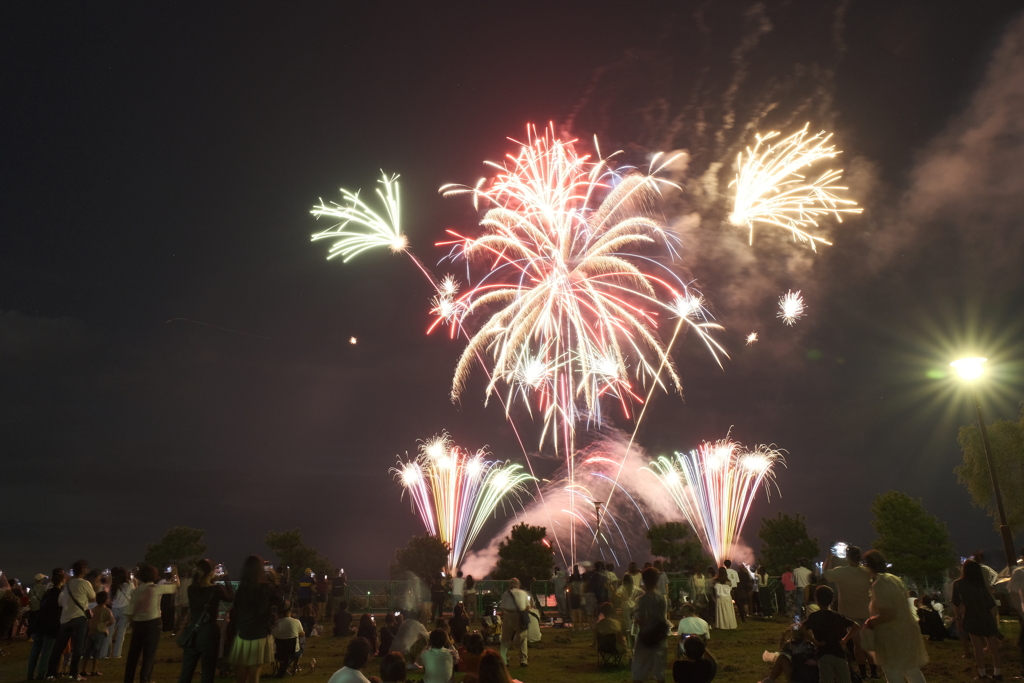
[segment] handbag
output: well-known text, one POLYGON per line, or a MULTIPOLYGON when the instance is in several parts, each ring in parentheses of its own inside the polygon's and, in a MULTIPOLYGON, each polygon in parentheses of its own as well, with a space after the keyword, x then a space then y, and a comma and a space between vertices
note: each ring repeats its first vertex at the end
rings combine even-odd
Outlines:
POLYGON ((185 649, 194 647, 198 629, 210 622, 209 607, 216 595, 216 590, 208 600, 198 618, 193 622, 187 625, 177 637, 176 642, 181 648, 185 649))

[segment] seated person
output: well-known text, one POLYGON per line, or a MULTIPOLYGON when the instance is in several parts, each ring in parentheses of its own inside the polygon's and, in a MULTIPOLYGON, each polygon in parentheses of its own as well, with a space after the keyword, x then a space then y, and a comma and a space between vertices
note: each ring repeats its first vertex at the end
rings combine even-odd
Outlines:
POLYGON ((463 603, 460 602, 455 605, 453 615, 449 622, 451 637, 455 643, 462 643, 466 635, 470 620, 467 615, 463 603))
POLYGON ((464 645, 459 650, 460 661, 459 670, 467 675, 478 676, 480 659, 484 651, 484 640, 482 635, 478 632, 474 632, 467 635, 464 639, 464 645))
POLYGON ((400 625, 390 649, 401 653, 405 659, 409 669, 418 669, 416 662, 418 657, 428 643, 429 633, 415 615, 411 615, 400 625))
POLYGON ((378 656, 384 656, 392 651, 392 645, 400 625, 396 619, 396 615, 390 613, 385 616, 384 623, 379 632, 378 656))
POLYGON ((380 666, 380 676, 382 683, 403 683, 407 678, 405 659, 399 652, 389 652, 383 656, 380 666))
POLYGON ((709 683, 714 679, 717 672, 717 661, 706 649, 705 641, 696 635, 689 635, 682 638, 680 650, 682 654, 673 665, 672 674, 674 683, 709 683))
POLYGON ((371 654, 370 643, 363 638, 355 637, 348 643, 346 652, 343 662, 344 666, 331 676, 328 683, 370 683, 361 670, 367 665, 371 654))
POLYGON ((302 652, 300 644, 300 637, 304 636, 305 632, 300 621, 291 616, 291 607, 286 607, 281 614, 280 618, 274 623, 272 633, 275 643, 275 659, 277 663, 277 677, 283 678, 294 664, 298 662, 302 652))
POLYGON ((682 606, 681 611, 682 616, 677 627, 679 638, 677 649, 677 657, 681 659, 684 657, 683 644, 687 636, 696 636, 706 645, 711 638, 710 627, 708 623, 697 615, 696 609, 691 603, 687 603, 682 606))
POLYGON ((423 651, 420 657, 424 669, 423 678, 423 683, 449 683, 452 679, 454 668, 454 661, 448 636, 442 629, 436 629, 429 634, 429 647, 423 651))
POLYGON ((941 641, 947 639, 949 634, 941 616, 938 611, 934 609, 932 596, 926 595, 920 598, 920 606, 917 610, 917 615, 921 633, 928 636, 930 641, 941 641))
POLYGON ((333 618, 334 623, 333 636, 343 637, 351 635, 356 631, 352 625, 353 615, 347 609, 348 605, 347 601, 340 601, 337 606, 337 610, 333 618))
POLYGON ((598 648, 600 636, 615 635, 615 647, 618 654, 625 654, 628 650, 620 622, 613 617, 615 609, 609 602, 603 602, 598 609, 598 620, 594 628, 594 648, 598 648))
POLYGON ((814 645, 805 638, 801 630, 786 629, 780 639, 780 648, 769 674, 761 683, 774 683, 781 676, 785 676, 790 683, 819 683, 819 674, 816 661, 814 660, 815 652, 814 645))

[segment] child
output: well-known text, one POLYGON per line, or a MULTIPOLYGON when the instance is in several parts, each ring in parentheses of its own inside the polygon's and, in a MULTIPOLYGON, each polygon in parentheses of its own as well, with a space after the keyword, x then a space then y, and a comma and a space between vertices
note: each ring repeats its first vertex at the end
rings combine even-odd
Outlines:
POLYGON ((717 672, 717 661, 706 649, 705 642, 699 637, 695 635, 688 635, 681 641, 680 652, 680 657, 673 665, 672 674, 674 683, 709 683, 714 679, 717 672))
POLYGON ((107 639, 108 628, 116 622, 112 612, 108 606, 109 594, 105 591, 101 591, 96 594, 96 605, 92 610, 92 616, 88 623, 87 637, 81 670, 84 672, 90 657, 92 661, 92 671, 87 675, 98 676, 103 674, 97 672, 97 662, 101 655, 101 650, 107 639))
POLYGON ((834 595, 833 591, 827 586, 819 585, 815 591, 815 601, 820 609, 809 615, 802 627, 803 632, 816 646, 816 653, 819 671, 819 683, 850 683, 850 670, 844 646, 859 628, 855 622, 830 609, 834 595))

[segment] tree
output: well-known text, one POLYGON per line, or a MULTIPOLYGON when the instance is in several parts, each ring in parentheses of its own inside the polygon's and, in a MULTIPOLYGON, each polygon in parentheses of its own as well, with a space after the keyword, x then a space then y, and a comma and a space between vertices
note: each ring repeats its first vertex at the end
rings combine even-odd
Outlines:
MULTIPOLYGON (((993 462, 1003 499, 1008 525, 1018 531, 1024 526, 1024 407, 1017 423, 1002 419, 987 427, 993 462)), ((975 505, 987 510, 998 526, 998 514, 995 506, 991 479, 979 428, 976 423, 960 429, 958 439, 963 451, 963 463, 955 468, 959 482, 965 485, 975 505)))
POLYGON ((445 567, 448 561, 449 549, 448 545, 437 536, 426 535, 422 536, 413 536, 410 540, 408 546, 397 550, 394 561, 390 564, 390 572, 393 579, 403 578, 403 574, 408 571, 420 576, 434 577, 438 575, 445 567))
POLYGON ((499 579, 523 578, 521 570, 523 569, 532 577, 539 580, 546 580, 550 578, 553 565, 554 550, 545 542, 546 528, 520 523, 512 528, 509 535, 498 545, 499 562, 491 574, 492 578, 499 579))
POLYGON ((817 539, 809 537, 804 516, 799 514, 793 517, 780 512, 776 518, 762 518, 762 522, 758 535, 762 542, 761 551, 761 561, 770 574, 781 574, 787 564, 795 568, 800 559, 812 559, 818 556, 820 549, 817 539))
POLYGON ((292 584, 297 585, 304 570, 308 568, 319 574, 333 575, 335 570, 329 561, 321 556, 317 550, 305 544, 302 539, 298 528, 291 531, 281 532, 270 531, 265 539, 265 543, 273 554, 277 556, 280 564, 291 568, 290 576, 292 584))
POLYGON ((667 571, 683 571, 697 567, 702 570, 707 566, 713 563, 705 553, 701 543, 693 537, 689 526, 678 522, 669 522, 648 528, 647 535, 653 556, 666 558, 668 565, 667 571))
POLYGON ((926 512, 920 499, 915 499, 901 492, 890 491, 876 495, 871 509, 876 518, 871 522, 878 536, 873 547, 881 552, 892 565, 893 573, 908 576, 922 585, 941 585, 947 570, 955 561, 952 542, 945 524, 926 512))
POLYGON ((179 574, 185 575, 191 572, 197 562, 202 559, 207 547, 203 540, 204 530, 182 526, 170 528, 158 543, 147 545, 144 562, 156 567, 162 571, 167 565, 175 564, 178 568, 179 574))

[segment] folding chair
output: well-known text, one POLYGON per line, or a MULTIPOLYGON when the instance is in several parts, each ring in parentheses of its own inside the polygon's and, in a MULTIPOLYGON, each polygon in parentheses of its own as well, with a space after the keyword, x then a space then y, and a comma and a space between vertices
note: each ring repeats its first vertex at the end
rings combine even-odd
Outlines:
POLYGON ((619 651, 618 646, 618 635, 614 633, 602 634, 597 636, 598 667, 622 667, 627 665, 628 661, 628 652, 624 653, 619 651))

